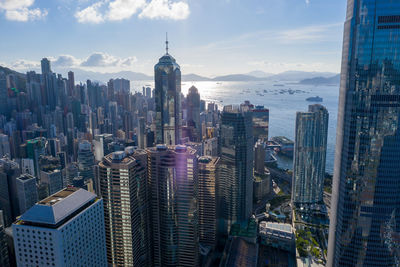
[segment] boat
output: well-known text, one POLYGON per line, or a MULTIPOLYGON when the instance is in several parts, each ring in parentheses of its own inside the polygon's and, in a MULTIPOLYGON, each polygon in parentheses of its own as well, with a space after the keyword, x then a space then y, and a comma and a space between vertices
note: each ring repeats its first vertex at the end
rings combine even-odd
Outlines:
POLYGON ((323 102, 323 98, 322 98, 318 96, 314 97, 312 97, 306 98, 306 101, 313 102, 323 102))

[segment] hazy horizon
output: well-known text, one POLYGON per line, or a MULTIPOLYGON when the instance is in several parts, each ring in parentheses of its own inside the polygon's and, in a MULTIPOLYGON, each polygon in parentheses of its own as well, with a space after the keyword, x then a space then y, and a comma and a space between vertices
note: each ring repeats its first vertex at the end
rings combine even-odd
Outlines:
POLYGON ((41 58, 46 57, 50 59, 54 70, 65 69, 81 69, 86 71, 105 72, 131 71, 152 75, 154 65, 165 52, 165 32, 169 35, 170 52, 186 74, 192 73, 208 77, 256 71, 262 71, 275 74, 290 70, 327 72, 338 73, 340 69, 342 33, 345 14, 345 0, 270 0, 266 1, 260 0, 245 1, 241 0, 205 0, 200 2, 192 0, 81 0, 77 1, 67 0, 44 1, 38 0, 26 0, 20 1, 0 0, 0 26, 5 36, 13 36, 13 38, 4 38, 0 44, 3 57, 0 61, 0 65, 24 72, 31 69, 39 69, 41 58))

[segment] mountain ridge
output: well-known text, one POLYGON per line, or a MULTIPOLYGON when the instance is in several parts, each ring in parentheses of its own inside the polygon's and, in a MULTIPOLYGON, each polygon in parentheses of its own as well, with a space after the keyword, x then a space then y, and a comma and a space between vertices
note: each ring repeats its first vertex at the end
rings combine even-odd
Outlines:
MULTIPOLYGON (((335 77, 339 74, 327 72, 316 72, 294 71, 287 71, 276 74, 268 73, 256 70, 245 74, 235 74, 221 75, 214 77, 206 77, 192 73, 186 74, 182 74, 182 81, 233 81, 238 82, 261 81, 289 81, 298 82, 302 84, 325 84, 329 83, 336 84, 334 77, 335 77)), ((70 69, 62 68, 56 68, 55 72, 65 74, 65 78, 68 71, 73 71, 75 75, 75 81, 84 83, 87 79, 104 83, 106 83, 110 79, 122 78, 134 81, 152 81, 155 77, 139 72, 128 71, 110 72, 102 73, 100 72, 90 71, 74 68, 70 69)), ((7 74, 12 73, 16 73, 19 77, 23 78, 27 75, 8 68, 0 66, 0 70, 7 74)))

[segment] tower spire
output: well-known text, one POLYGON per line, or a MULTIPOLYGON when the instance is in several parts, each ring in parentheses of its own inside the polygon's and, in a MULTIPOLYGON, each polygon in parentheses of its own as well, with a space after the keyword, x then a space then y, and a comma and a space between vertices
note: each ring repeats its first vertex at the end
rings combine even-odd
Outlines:
POLYGON ((166 43, 165 41, 166 45, 166 54, 168 54, 168 48, 169 50, 168 46, 169 42, 168 41, 168 34, 166 31, 166 43))

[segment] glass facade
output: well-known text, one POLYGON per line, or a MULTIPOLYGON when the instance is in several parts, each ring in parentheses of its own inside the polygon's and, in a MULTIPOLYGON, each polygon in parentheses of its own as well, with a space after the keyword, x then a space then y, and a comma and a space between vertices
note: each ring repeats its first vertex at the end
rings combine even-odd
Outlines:
POLYGON ((217 171, 219 162, 219 158, 215 158, 204 156, 198 159, 199 201, 199 239, 200 243, 208 246, 213 249, 216 244, 216 211, 217 207, 216 196, 216 189, 217 171))
POLYGON ((225 234, 229 233, 232 224, 246 222, 252 213, 253 189, 253 140, 252 113, 247 111, 243 111, 239 106, 225 106, 221 118, 220 141, 219 145, 221 158, 219 172, 219 178, 217 183, 218 193, 218 229, 220 233, 225 234))
POLYGON ((157 63, 154 68, 155 74, 155 94, 156 116, 156 144, 161 144, 174 145, 179 144, 181 136, 181 120, 182 116, 181 111, 181 75, 180 68, 173 57, 167 53, 159 59, 158 65, 157 63))
POLYGON ((114 266, 147 266, 151 264, 150 244, 150 230, 148 208, 147 175, 147 153, 143 150, 137 149, 132 155, 127 149, 127 155, 123 152, 115 152, 104 157, 99 164, 100 189, 104 202, 104 208, 107 252, 108 264, 114 266))
POLYGON ((199 266, 198 226, 198 182, 197 159, 195 150, 185 146, 174 146, 168 147, 164 145, 158 145, 157 148, 148 148, 148 172, 151 206, 151 214, 153 266, 199 266))
POLYGON ((292 195, 294 204, 305 207, 309 205, 323 203, 323 188, 325 173, 328 126, 328 121, 329 115, 327 109, 321 105, 317 104, 309 106, 309 112, 297 112, 296 117, 296 134, 294 155, 293 182, 293 186, 292 195))
POLYGON ((200 118, 200 96, 196 87, 192 86, 193 87, 189 88, 189 92, 187 96, 187 125, 188 127, 192 127, 195 129, 191 140, 192 141, 198 142, 202 140, 202 136, 200 118))
POLYGON ((347 15, 344 30, 344 35, 338 121, 335 168, 333 183, 332 205, 328 253, 328 266, 399 266, 400 196, 400 131, 399 127, 400 115, 400 0, 348 0, 347 15))

